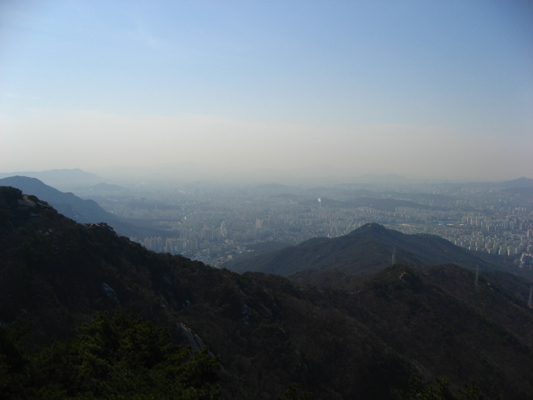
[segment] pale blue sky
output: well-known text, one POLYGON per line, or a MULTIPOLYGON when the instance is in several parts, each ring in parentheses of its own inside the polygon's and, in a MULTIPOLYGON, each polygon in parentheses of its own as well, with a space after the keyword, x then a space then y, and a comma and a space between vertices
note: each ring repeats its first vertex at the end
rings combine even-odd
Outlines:
POLYGON ((505 179, 533 175, 533 2, 525 1, 166 1, 2 1, 0 5, 0 172, 78 167, 92 171, 112 165, 148 165, 189 161, 223 167, 292 169, 315 164, 327 164, 357 175, 370 172, 434 178, 465 179, 505 179))

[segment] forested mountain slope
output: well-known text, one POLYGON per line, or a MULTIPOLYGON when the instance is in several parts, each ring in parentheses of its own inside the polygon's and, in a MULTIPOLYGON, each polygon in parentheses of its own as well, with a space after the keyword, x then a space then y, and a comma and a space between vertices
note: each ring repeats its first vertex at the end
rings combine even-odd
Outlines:
POLYGON ((335 238, 316 238, 308 240, 298 245, 289 247, 269 253, 227 263, 226 267, 236 272, 253 271, 289 276, 295 273, 306 270, 316 270, 320 271, 331 269, 353 275, 361 275, 374 273, 391 265, 392 255, 395 248, 397 261, 408 265, 419 266, 439 265, 449 263, 453 263, 469 269, 475 269, 478 264, 482 270, 499 269, 506 269, 505 265, 493 257, 488 257, 471 252, 435 235, 423 234, 416 234, 410 235, 386 228, 376 223, 368 223, 346 235, 335 238))
POLYGON ((112 226, 119 234, 131 237, 159 236, 164 233, 159 230, 142 226, 133 225, 128 221, 113 214, 105 210, 96 202, 90 199, 83 199, 70 192, 65 193, 45 184, 38 179, 24 176, 14 176, 0 179, 0 186, 8 186, 20 189, 26 194, 36 196, 40 199, 45 201, 55 208, 59 212, 65 216, 81 223, 98 223, 103 222, 112 226))
MULTIPOLYGON (((438 377, 450 378, 454 390, 474 378, 487 396, 501 395, 505 399, 527 399, 533 396, 532 378, 533 346, 527 332, 533 330, 532 314, 525 302, 494 282, 496 290, 492 291, 484 277, 478 294, 463 293, 474 289, 463 287, 455 273, 432 276, 404 265, 395 265, 366 280, 354 280, 334 288, 301 285, 282 277, 257 273, 236 274, 227 270, 220 270, 177 256, 153 253, 115 233, 105 224, 82 225, 64 217, 36 197, 23 195, 18 189, 0 187, 0 320, 5 330, 30 324, 27 348, 31 351, 73 337, 79 326, 98 311, 134 313, 168 329, 175 341, 201 349, 205 346, 220 359, 219 385, 222 397, 227 399, 272 398, 282 394, 291 383, 298 383, 316 399, 392 399, 391 389, 407 389, 409 376, 415 374, 428 381, 438 377), (493 295, 493 302, 484 301, 484 309, 479 307, 475 296, 493 295), (512 322, 496 319, 506 310, 514 315, 512 322)), ((465 271, 458 267, 445 267, 444 271, 465 271)))

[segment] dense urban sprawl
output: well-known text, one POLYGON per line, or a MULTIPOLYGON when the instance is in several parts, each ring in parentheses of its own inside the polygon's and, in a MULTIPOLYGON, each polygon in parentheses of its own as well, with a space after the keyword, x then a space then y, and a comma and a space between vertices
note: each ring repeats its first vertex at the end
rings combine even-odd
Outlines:
POLYGON ((99 200, 100 204, 117 215, 150 222, 166 234, 155 237, 132 238, 151 250, 185 255, 216 266, 253 249, 258 243, 275 243, 296 244, 314 237, 336 237, 346 234, 368 222, 376 222, 405 233, 424 233, 438 235, 468 249, 512 258, 517 267, 531 267, 533 248, 533 209, 530 196, 525 196, 510 189, 487 185, 419 185, 390 187, 386 186, 368 188, 355 185, 342 187, 306 189, 277 185, 268 185, 245 188, 232 188, 190 184, 177 187, 156 190, 152 188, 108 196, 99 200))

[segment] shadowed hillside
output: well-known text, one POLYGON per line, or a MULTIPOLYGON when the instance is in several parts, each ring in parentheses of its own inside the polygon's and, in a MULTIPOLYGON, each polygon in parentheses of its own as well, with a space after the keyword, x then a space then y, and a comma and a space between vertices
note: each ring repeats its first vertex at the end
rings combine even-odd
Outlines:
MULTIPOLYGON (((330 288, 300 285, 282 277, 257 273, 236 274, 227 270, 219 270, 179 256, 153 253, 115 233, 105 224, 82 225, 64 217, 36 197, 24 195, 17 189, 0 187, 0 320, 5 329, 30 325, 27 346, 30 351, 49 345, 53 341, 71 339, 82 322, 89 322, 94 313, 100 311, 133 313, 168 329, 175 341, 200 350, 205 346, 220 359, 219 387, 222 397, 227 399, 272 398, 281 395, 293 383, 298 383, 316 399, 392 399, 391 389, 407 389, 409 377, 416 374, 429 383, 439 376, 449 377, 453 391, 475 378, 485 395, 501 395, 505 399, 529 399, 533 394, 531 366, 533 359, 532 342, 524 332, 533 331, 532 314, 523 301, 514 300, 513 291, 499 286, 493 292, 483 280, 482 295, 488 290, 493 298, 481 312, 476 301, 452 271, 465 271, 458 267, 443 267, 446 273, 426 276, 424 272, 401 265, 391 266, 375 276, 330 288), (514 312, 513 322, 496 320, 507 311, 514 312)), ((515 288, 510 279, 506 284, 511 289, 515 288)))
POLYGON ((376 223, 369 223, 352 232, 347 235, 331 239, 327 238, 317 238, 308 240, 296 246, 289 247, 267 254, 227 263, 226 267, 236 272, 253 271, 276 274, 286 276, 305 270, 321 270, 333 269, 348 274, 357 275, 373 273, 383 269, 391 264, 393 249, 396 248, 396 260, 409 265, 437 265, 449 263, 453 263, 469 269, 475 269, 477 264, 483 269, 505 268, 494 258, 481 257, 444 239, 434 235, 422 234, 409 235, 393 230, 388 229, 376 223))
POLYGON ((106 211, 93 200, 80 198, 70 192, 65 193, 45 184, 38 179, 21 176, 16 176, 0 179, 0 186, 9 186, 17 188, 28 194, 34 195, 50 204, 59 212, 65 216, 81 223, 98 223, 103 222, 112 226, 119 234, 131 237, 160 236, 163 232, 151 228, 135 226, 115 215, 106 211))

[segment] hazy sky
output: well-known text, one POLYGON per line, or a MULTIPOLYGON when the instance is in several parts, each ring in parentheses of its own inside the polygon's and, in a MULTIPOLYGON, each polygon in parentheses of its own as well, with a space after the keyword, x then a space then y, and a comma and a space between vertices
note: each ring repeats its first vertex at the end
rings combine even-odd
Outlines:
POLYGON ((139 166, 188 162, 225 167, 289 169, 321 164, 335 166, 351 174, 392 173, 415 177, 477 179, 512 179, 522 176, 533 177, 533 1, 451 1, 112 1, 21 1, 1 0, 0 5, 0 172, 78 167, 92 172, 108 166, 139 166))

